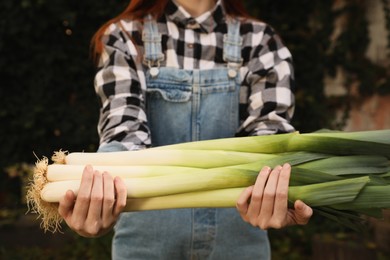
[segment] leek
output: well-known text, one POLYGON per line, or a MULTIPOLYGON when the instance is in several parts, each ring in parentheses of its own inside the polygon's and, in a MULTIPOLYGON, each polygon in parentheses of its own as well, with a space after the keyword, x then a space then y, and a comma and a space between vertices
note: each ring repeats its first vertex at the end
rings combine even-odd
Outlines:
POLYGON ((72 190, 77 194, 83 169, 86 164, 91 164, 96 170, 108 172, 123 179, 127 187, 129 201, 126 210, 132 211, 141 210, 198 207, 234 207, 237 199, 242 190, 254 183, 260 169, 264 166, 274 167, 286 163, 290 163, 292 172, 288 197, 291 204, 299 198, 313 208, 316 213, 351 227, 362 220, 362 214, 380 218, 381 209, 390 208, 390 130, 357 132, 320 132, 305 134, 294 133, 275 135, 232 138, 193 142, 165 146, 136 151, 105 153, 72 153, 56 152, 52 158, 54 162, 50 166, 47 158, 39 161, 27 197, 32 209, 42 217, 45 230, 56 230, 61 219, 58 214, 56 204, 68 189, 72 190))

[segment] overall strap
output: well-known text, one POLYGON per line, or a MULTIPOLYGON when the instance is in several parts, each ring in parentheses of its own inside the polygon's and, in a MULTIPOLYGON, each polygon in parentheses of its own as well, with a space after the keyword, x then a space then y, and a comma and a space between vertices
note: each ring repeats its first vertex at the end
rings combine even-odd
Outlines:
POLYGON ((241 51, 242 47, 242 38, 240 35, 240 21, 237 19, 228 19, 227 26, 228 24, 228 30, 227 34, 224 35, 224 41, 223 58, 225 62, 227 62, 229 70, 230 69, 237 70, 241 67, 242 63, 241 51))
POLYGON ((158 30, 157 22, 149 15, 145 17, 144 26, 142 37, 144 44, 144 63, 150 67, 159 67, 161 61, 164 60, 164 54, 162 53, 161 42, 161 35, 158 30))

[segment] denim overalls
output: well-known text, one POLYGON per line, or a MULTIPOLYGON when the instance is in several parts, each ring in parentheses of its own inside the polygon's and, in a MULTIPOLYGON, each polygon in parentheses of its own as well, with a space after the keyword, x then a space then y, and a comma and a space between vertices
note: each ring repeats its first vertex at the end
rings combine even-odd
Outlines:
MULTIPOLYGON (((147 20, 144 25, 143 39, 145 52, 144 57, 146 64, 145 76, 147 85, 146 96, 146 108, 153 146, 191 141, 229 137, 233 137, 238 127, 239 121, 239 93, 240 83, 239 68, 241 64, 241 39, 239 31, 240 22, 233 20, 228 23, 228 33, 224 38, 224 58, 226 62, 226 66, 208 70, 197 69, 192 71, 159 66, 164 57, 161 48, 161 36, 158 31, 156 22, 152 20, 147 20)), ((266 232, 251 226, 242 220, 236 209, 213 209, 184 209, 123 213, 118 221, 113 242, 113 259, 138 259, 142 260, 157 259, 175 260, 188 259, 221 259, 225 260, 264 259, 270 259, 270 248, 266 232)))

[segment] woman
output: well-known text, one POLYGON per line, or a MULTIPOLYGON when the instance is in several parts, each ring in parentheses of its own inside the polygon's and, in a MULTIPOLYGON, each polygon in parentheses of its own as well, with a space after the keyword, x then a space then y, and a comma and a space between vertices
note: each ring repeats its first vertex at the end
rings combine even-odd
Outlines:
MULTIPOLYGON (((148 147, 183 142, 236 136, 274 134, 295 131, 289 122, 293 112, 294 100, 291 89, 294 81, 290 53, 270 26, 250 18, 237 0, 170 0, 158 1, 132 0, 124 12, 104 25, 96 34, 93 41, 94 52, 98 60, 95 88, 102 102, 98 128, 101 139, 99 152, 144 149, 148 147)), ((295 202, 294 209, 288 209, 287 197, 290 167, 286 164, 274 168, 264 167, 260 172, 255 185, 247 188, 237 201, 237 209, 182 209, 120 214, 126 203, 126 190, 122 181, 118 178, 113 179, 108 173, 100 173, 87 166, 84 172, 78 196, 69 191, 60 202, 59 211, 69 226, 82 236, 98 236, 110 231, 116 222, 113 244, 113 259, 270 259, 270 251, 266 229, 307 223, 312 213, 312 209, 300 201, 295 202)))

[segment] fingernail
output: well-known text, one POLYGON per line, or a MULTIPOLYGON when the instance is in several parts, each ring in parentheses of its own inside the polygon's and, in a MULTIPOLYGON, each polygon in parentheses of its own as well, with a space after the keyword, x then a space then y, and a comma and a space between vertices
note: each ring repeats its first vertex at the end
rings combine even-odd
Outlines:
POLYGON ((261 169, 264 171, 268 173, 272 170, 271 169, 269 166, 265 166, 261 169))
POLYGON ((303 210, 305 206, 305 205, 302 201, 298 200, 297 200, 295 204, 295 208, 298 210, 303 210))

